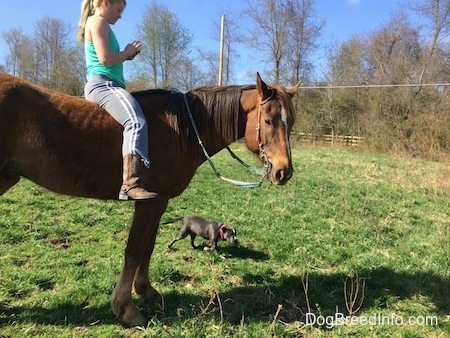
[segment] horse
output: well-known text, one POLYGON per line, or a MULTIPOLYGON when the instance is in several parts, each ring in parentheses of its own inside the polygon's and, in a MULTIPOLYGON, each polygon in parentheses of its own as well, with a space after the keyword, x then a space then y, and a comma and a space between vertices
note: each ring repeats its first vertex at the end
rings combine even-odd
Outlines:
MULTIPOLYGON (((260 158, 267 167, 266 179, 275 185, 285 185, 293 175, 293 171, 289 139, 295 116, 292 98, 296 93, 300 83, 291 87, 267 85, 257 72, 256 85, 242 86, 208 86, 195 88, 185 94, 174 90, 152 89, 133 93, 145 113, 149 128, 149 151, 151 166, 142 173, 143 185, 159 193, 160 199, 152 201, 135 201, 133 217, 124 254, 124 260, 118 281, 111 297, 111 307, 115 316, 131 327, 146 326, 148 321, 132 301, 132 291, 142 298, 153 298, 159 294, 151 285, 149 278, 149 265, 161 217, 166 209, 169 199, 179 195, 185 190, 198 168, 208 158, 199 145, 195 128, 207 153, 213 155, 237 140, 244 138, 246 147, 260 158)), ((121 154, 122 128, 108 113, 96 104, 79 97, 72 96, 38 86, 4 72, 0 76, 0 197, 23 177, 56 193, 73 196, 108 200, 117 198, 122 176, 122 158, 121 154)))

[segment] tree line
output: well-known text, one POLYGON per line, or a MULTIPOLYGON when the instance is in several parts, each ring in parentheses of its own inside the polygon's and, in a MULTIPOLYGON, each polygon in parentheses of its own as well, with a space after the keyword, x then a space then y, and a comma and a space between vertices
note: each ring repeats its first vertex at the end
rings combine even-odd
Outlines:
MULTIPOLYGON (((271 65, 271 74, 265 74, 265 78, 271 77, 274 82, 296 82, 312 69, 308 59, 309 54, 316 47, 315 40, 324 24, 315 23, 314 0, 247 0, 248 9, 239 13, 226 13, 227 21, 224 39, 224 84, 230 84, 233 80, 232 68, 238 57, 235 47, 241 43, 250 44, 257 52, 258 58, 271 65), (244 17, 252 23, 249 31, 241 31, 238 23, 244 17)), ((166 6, 157 0, 153 0, 146 8, 137 27, 137 37, 146 47, 132 64, 131 75, 128 83, 133 89, 174 87, 184 91, 196 86, 217 84, 219 64, 219 54, 193 47, 194 35, 181 24, 177 16, 166 6)), ((83 84, 85 71, 83 47, 72 42, 73 33, 67 23, 57 17, 43 17, 35 22, 33 35, 27 36, 19 25, 1 33, 2 37, 7 46, 8 53, 2 66, 4 71, 24 78, 40 85, 72 94, 78 93, 83 84)), ((215 29, 219 34, 219 27, 215 23, 215 29)))
MULTIPOLYGON (((363 136, 368 146, 376 150, 405 152, 417 156, 437 157, 450 152, 450 114, 446 113, 450 102, 448 86, 428 86, 429 83, 450 83, 450 47, 447 36, 450 31, 450 0, 410 0, 398 11, 391 14, 391 19, 373 32, 352 35, 348 40, 335 43, 326 53, 326 65, 321 75, 314 68, 314 58, 325 47, 319 44, 326 21, 317 15, 314 0, 246 0, 246 9, 239 13, 225 13, 223 84, 232 84, 234 77, 233 68, 239 60, 238 44, 245 44, 253 50, 255 57, 268 72, 263 75, 272 83, 293 84, 301 80, 306 87, 321 86, 330 87, 325 89, 301 89, 296 102, 298 120, 295 131, 316 134, 347 135, 363 136), (421 26, 411 22, 412 16, 420 18, 421 26), (246 19, 248 29, 244 30, 239 24, 246 19), (335 88, 339 86, 357 86, 353 88, 335 88), (392 87, 376 87, 376 85, 392 85, 392 87), (406 88, 400 85, 414 85, 406 88)), ((155 88, 175 88, 187 90, 199 85, 216 85, 218 80, 219 54, 194 47, 194 36, 163 3, 153 0, 147 7, 137 27, 138 37, 146 47, 134 61, 127 85, 132 90, 155 88)), ((33 34, 28 37, 18 25, 3 32, 1 37, 7 45, 8 53, 0 69, 46 87, 75 95, 81 94, 85 79, 84 51, 82 46, 72 43, 74 34, 67 23, 55 17, 44 17, 35 22, 33 34)), ((212 24, 218 36, 220 30, 219 23, 212 24)))
POLYGON ((408 3, 407 8, 391 14, 391 19, 376 30, 365 35, 356 34, 346 41, 336 45, 328 55, 327 70, 320 84, 325 86, 334 85, 329 89, 314 89, 301 91, 298 113, 302 131, 314 134, 349 135, 363 136, 371 149, 379 151, 393 151, 410 155, 438 159, 450 153, 450 115, 448 111, 450 106, 450 45, 448 39, 450 28, 450 0, 424 0, 408 3), (422 25, 414 25, 409 18, 413 14, 421 19, 422 25), (355 86, 348 89, 344 86, 355 86), (428 84, 443 84, 432 86, 428 84))

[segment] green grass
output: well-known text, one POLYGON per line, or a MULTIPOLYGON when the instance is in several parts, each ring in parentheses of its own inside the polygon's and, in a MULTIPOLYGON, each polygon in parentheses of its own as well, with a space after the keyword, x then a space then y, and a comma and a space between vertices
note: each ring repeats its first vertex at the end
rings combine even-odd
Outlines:
MULTIPOLYGON (((150 270, 150 280, 163 297, 155 302, 144 301, 136 297, 134 301, 151 322, 145 330, 126 329, 112 314, 108 300, 119 275, 133 207, 132 203, 72 198, 51 193, 25 179, 0 198, 0 337, 154 337, 316 337, 366 336, 375 337, 441 337, 450 335, 450 163, 439 163, 345 150, 297 147, 293 149, 295 176, 285 187, 275 187, 266 182, 260 188, 242 189, 216 179, 208 165, 201 166, 186 192, 171 201, 163 217, 150 270), (233 247, 224 242, 219 243, 219 255, 191 249, 188 238, 176 243, 170 252, 165 248, 180 227, 177 219, 187 214, 197 214, 236 226, 241 247, 233 247), (356 319, 378 315, 403 319, 403 325, 339 325, 305 326, 305 313, 309 311, 327 320, 337 313, 348 314, 344 293, 345 280, 349 296, 352 281, 360 286, 356 304, 362 300, 356 319), (406 323, 409 317, 420 318, 437 317, 438 325, 414 325, 406 323)), ((241 180, 259 180, 244 172, 225 152, 214 157, 215 166, 226 176, 241 180)), ((238 143, 233 147, 239 155, 255 163, 238 143)))

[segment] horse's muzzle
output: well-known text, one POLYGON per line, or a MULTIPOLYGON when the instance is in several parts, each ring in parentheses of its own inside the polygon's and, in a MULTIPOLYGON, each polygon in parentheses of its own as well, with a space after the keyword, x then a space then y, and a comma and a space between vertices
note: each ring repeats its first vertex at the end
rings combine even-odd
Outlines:
POLYGON ((275 168, 269 161, 270 170, 267 176, 267 177, 272 184, 277 185, 284 185, 292 178, 293 174, 293 170, 292 166, 286 166, 275 168))

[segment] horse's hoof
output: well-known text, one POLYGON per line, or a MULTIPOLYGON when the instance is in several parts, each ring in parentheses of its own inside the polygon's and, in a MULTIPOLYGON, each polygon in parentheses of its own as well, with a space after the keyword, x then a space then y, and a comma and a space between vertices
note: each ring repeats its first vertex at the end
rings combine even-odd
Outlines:
POLYGON ((120 319, 123 323, 130 327, 147 327, 148 323, 147 319, 142 315, 135 305, 131 303, 126 307, 118 307, 117 304, 112 301, 111 304, 112 310, 116 317, 120 319))
POLYGON ((136 285, 134 285, 134 292, 142 298, 145 299, 154 299, 160 296, 160 295, 157 290, 154 289, 151 285, 147 285, 144 287, 140 287, 136 285))
POLYGON ((137 313, 133 311, 133 313, 128 315, 123 316, 121 319, 124 323, 130 327, 134 327, 145 328, 148 326, 148 321, 138 310, 137 313))

